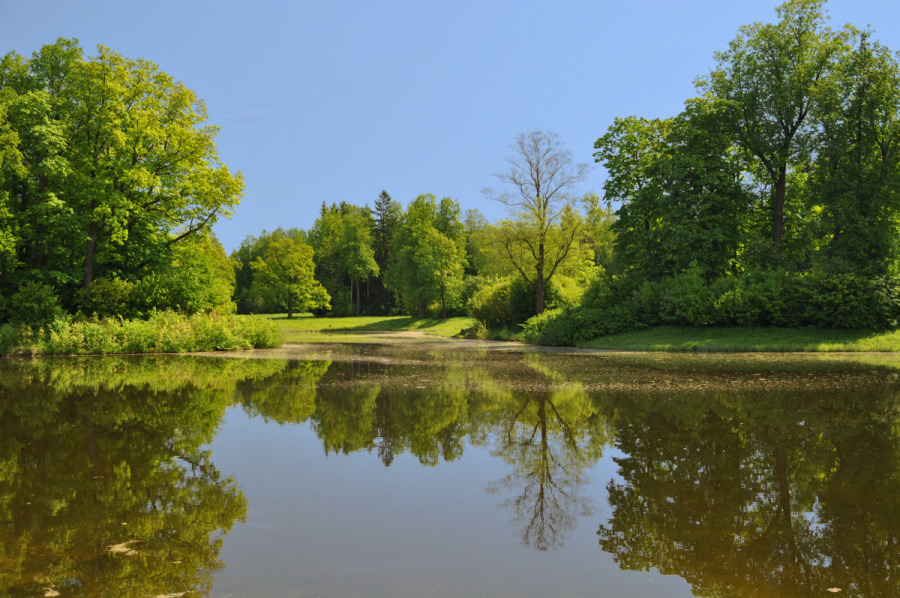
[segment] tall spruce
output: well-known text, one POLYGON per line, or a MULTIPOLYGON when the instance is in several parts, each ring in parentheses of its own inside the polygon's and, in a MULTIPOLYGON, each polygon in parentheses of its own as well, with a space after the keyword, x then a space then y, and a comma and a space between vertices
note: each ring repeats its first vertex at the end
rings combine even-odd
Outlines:
POLYGON ((385 314, 394 312, 397 307, 397 300, 396 293, 389 289, 385 283, 385 274, 395 262, 394 241, 399 228, 403 210, 399 202, 393 200, 386 190, 382 190, 375 202, 374 207, 373 245, 375 261, 379 268, 380 275, 373 279, 370 300, 370 305, 373 311, 385 314))

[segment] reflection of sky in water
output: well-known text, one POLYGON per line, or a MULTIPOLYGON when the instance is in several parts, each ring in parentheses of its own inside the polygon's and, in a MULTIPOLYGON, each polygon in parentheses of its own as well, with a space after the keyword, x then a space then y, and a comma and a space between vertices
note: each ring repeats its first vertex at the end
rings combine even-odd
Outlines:
POLYGON ((691 596, 684 581, 674 576, 624 572, 597 547, 596 521, 609 514, 603 499, 606 483, 615 473, 615 464, 606 456, 587 474, 591 481, 581 491, 595 500, 595 515, 580 519, 559 550, 540 552, 522 547, 507 510, 500 507, 504 495, 485 492, 488 487, 508 473, 508 467, 487 448, 466 446, 462 459, 434 467, 422 466, 413 455, 401 454, 386 468, 374 452, 324 456, 321 443, 307 425, 277 427, 232 408, 212 446, 218 468, 238 479, 250 505, 246 525, 237 525, 225 539, 221 557, 227 566, 217 577, 212 596, 253 595, 264 587, 266 596, 527 596, 691 596))

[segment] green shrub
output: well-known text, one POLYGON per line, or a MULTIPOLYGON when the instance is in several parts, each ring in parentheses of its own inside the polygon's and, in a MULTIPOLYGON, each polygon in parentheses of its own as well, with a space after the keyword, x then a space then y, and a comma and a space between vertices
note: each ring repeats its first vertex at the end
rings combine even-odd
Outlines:
POLYGON ((27 324, 33 326, 41 326, 62 315, 58 299, 52 287, 42 282, 28 282, 10 297, 8 313, 10 322, 27 324))
MULTIPOLYGON (((507 305, 508 324, 521 324, 536 315, 536 290, 521 277, 515 277, 512 282, 507 305)), ((546 283, 544 295, 544 311, 568 307, 574 307, 580 299, 582 293, 575 286, 575 282, 558 275, 546 283)))
POLYGON ((605 335, 663 324, 694 326, 719 325, 734 326, 795 327, 810 326, 875 330, 894 328, 900 325, 900 276, 872 277, 851 273, 829 273, 819 270, 797 274, 778 268, 755 269, 738 276, 724 277, 707 284, 697 268, 690 268, 678 275, 657 281, 644 281, 610 278, 594 280, 585 292, 580 305, 546 312, 527 320, 522 336, 530 342, 557 345, 570 345, 605 335))
POLYGON ((836 274, 827 274, 821 271, 812 271, 797 277, 791 297, 792 303, 798 307, 797 319, 803 324, 824 327, 874 329, 896 328, 900 314, 900 281, 895 277, 880 277, 872 278, 850 273, 836 274))
POLYGON ((237 317, 235 324, 235 328, 238 334, 245 338, 251 347, 256 348, 279 347, 284 343, 284 333, 275 323, 270 320, 266 320, 254 318, 243 318, 237 317))
POLYGON ((58 318, 45 327, 35 328, 25 325, 6 324, 0 327, 0 353, 7 355, 60 354, 89 354, 206 351, 272 347, 280 346, 283 341, 283 334, 274 322, 256 319, 248 316, 223 316, 216 314, 196 314, 190 317, 168 311, 151 313, 148 320, 127 320, 111 318, 74 321, 69 318, 58 318))
POLYGON ((468 313, 489 328, 501 328, 511 324, 508 312, 508 307, 512 284, 512 278, 502 278, 485 285, 474 293, 468 303, 468 313))
MULTIPOLYGON (((487 281, 473 293, 467 304, 467 313, 489 328, 494 329, 514 326, 523 323, 536 314, 536 295, 534 289, 523 278, 516 276, 487 281)), ((545 311, 568 307, 574 307, 580 300, 582 293, 574 282, 560 277, 561 283, 551 280, 545 288, 545 311)))
POLYGON ((101 278, 93 281, 88 289, 80 290, 78 295, 81 311, 88 316, 95 314, 99 317, 112 317, 116 316, 129 317, 136 315, 131 301, 135 284, 119 279, 109 279, 101 278))
POLYGON ((564 309, 545 310, 542 314, 533 316, 525 323, 523 337, 527 342, 546 345, 569 345, 574 344, 574 333, 573 328, 575 319, 564 309))
POLYGON ((692 262, 689 268, 673 277, 664 280, 660 283, 659 296, 659 316, 662 322, 680 325, 697 326, 709 325, 714 320, 714 298, 703 276, 703 271, 696 262, 692 262))
POLYGON ((463 280, 459 290, 458 299, 458 315, 471 315, 469 312, 469 306, 472 299, 477 292, 484 287, 493 283, 495 279, 482 276, 466 276, 463 280))

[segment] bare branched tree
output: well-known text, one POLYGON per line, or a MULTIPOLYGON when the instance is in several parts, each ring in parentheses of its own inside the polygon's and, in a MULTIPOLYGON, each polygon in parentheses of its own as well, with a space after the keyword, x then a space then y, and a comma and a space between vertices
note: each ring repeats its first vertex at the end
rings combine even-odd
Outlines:
POLYGON ((502 241, 505 255, 535 292, 536 313, 543 313, 546 285, 566 259, 583 228, 582 220, 574 205, 576 198, 576 186, 587 176, 588 164, 573 164, 571 152, 563 147, 555 133, 537 130, 518 136, 512 147, 514 154, 508 160, 508 170, 495 175, 499 180, 514 188, 500 191, 488 188, 483 191, 486 196, 507 206, 512 218, 501 221, 502 241))

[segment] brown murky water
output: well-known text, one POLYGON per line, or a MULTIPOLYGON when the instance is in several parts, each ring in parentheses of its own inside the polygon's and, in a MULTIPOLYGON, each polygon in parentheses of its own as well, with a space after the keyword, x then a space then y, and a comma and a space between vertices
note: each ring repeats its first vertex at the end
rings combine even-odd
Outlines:
POLYGON ((501 352, 436 346, 326 345, 253 355, 261 359, 189 357, 83 358, 0 362, 0 596, 477 596, 900 596, 900 360, 894 356, 587 354, 501 352))

